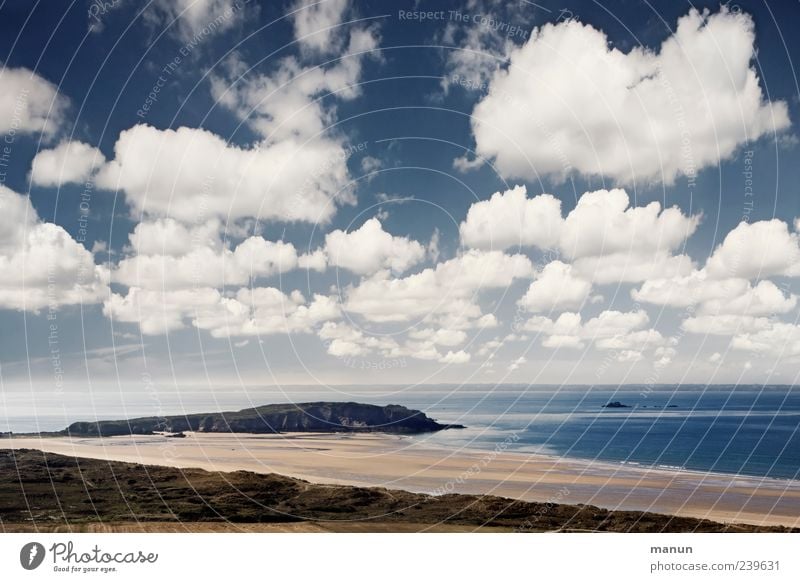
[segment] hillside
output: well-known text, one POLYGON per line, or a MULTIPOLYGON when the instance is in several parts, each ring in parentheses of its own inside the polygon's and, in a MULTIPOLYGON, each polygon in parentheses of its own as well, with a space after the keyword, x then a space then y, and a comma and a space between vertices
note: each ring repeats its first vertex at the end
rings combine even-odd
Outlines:
POLYGON ((709 532, 784 531, 788 529, 741 525, 726 525, 712 521, 632 511, 611 511, 591 506, 524 502, 500 497, 452 494, 436 496, 377 488, 313 484, 303 480, 272 474, 259 474, 243 471, 224 473, 69 457, 30 450, 0 450, 0 531, 106 531, 183 531, 257 531, 286 526, 285 531, 313 531, 320 528, 330 531, 517 531, 709 532))

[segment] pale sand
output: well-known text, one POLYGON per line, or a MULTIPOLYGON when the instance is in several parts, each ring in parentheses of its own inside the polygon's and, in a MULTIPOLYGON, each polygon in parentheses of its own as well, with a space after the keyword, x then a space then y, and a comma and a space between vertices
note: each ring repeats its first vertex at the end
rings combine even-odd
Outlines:
POLYGON ((217 471, 246 470, 261 473, 276 473, 305 479, 312 482, 384 487, 426 493, 482 493, 533 501, 573 504, 584 503, 612 509, 642 510, 728 522, 800 527, 800 481, 781 480, 686 471, 642 468, 628 465, 572 460, 538 454, 473 450, 448 451, 400 436, 372 434, 352 435, 309 434, 264 435, 190 433, 183 439, 149 436, 101 438, 24 438, 0 439, 0 448, 28 448, 74 456, 186 468, 194 467, 217 471))

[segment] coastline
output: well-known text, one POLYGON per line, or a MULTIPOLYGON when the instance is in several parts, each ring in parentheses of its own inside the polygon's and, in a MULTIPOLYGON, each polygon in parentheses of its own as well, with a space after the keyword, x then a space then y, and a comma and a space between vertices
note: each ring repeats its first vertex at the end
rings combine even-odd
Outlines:
POLYGON ((17 437, 0 439, 0 449, 34 449, 68 456, 188 469, 195 468, 226 472, 245 470, 263 474, 274 473, 322 484, 382 487, 429 494, 460 493, 493 495, 527 501, 593 505, 612 510, 632 510, 763 526, 780 525, 797 528, 800 524, 800 481, 645 467, 565 458, 503 450, 447 449, 413 441, 408 437, 375 433, 355 434, 299 433, 272 435, 223 433, 187 433, 187 438, 176 439, 158 435, 106 437, 17 437))

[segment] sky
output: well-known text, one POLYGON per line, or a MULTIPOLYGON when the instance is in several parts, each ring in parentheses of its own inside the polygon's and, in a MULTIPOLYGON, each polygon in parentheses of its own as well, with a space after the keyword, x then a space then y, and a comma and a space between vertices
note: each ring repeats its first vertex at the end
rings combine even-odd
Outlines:
POLYGON ((393 384, 795 384, 800 361, 798 286, 800 274, 800 148, 796 126, 800 92, 792 60, 800 54, 800 39, 788 28, 800 15, 797 3, 734 2, 411 2, 191 0, 5 1, 0 4, 0 379, 7 390, 17 386, 53 395, 99 387, 138 391, 158 386, 393 384))

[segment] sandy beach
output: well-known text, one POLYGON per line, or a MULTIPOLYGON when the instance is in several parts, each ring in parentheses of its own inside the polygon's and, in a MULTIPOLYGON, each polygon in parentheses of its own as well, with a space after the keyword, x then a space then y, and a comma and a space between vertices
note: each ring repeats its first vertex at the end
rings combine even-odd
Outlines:
POLYGON ((425 493, 483 493, 531 501, 595 505, 611 509, 639 510, 715 520, 721 522, 800 527, 800 481, 795 481, 661 469, 651 469, 628 465, 584 461, 517 452, 486 450, 450 450, 421 443, 406 437, 380 434, 340 435, 303 433, 275 435, 187 433, 187 438, 169 438, 162 436, 128 436, 105 438, 17 438, 0 440, 0 448, 26 448, 73 456, 185 468, 199 468, 218 471, 246 470, 261 473, 275 473, 305 479, 311 482, 383 487, 425 493))

